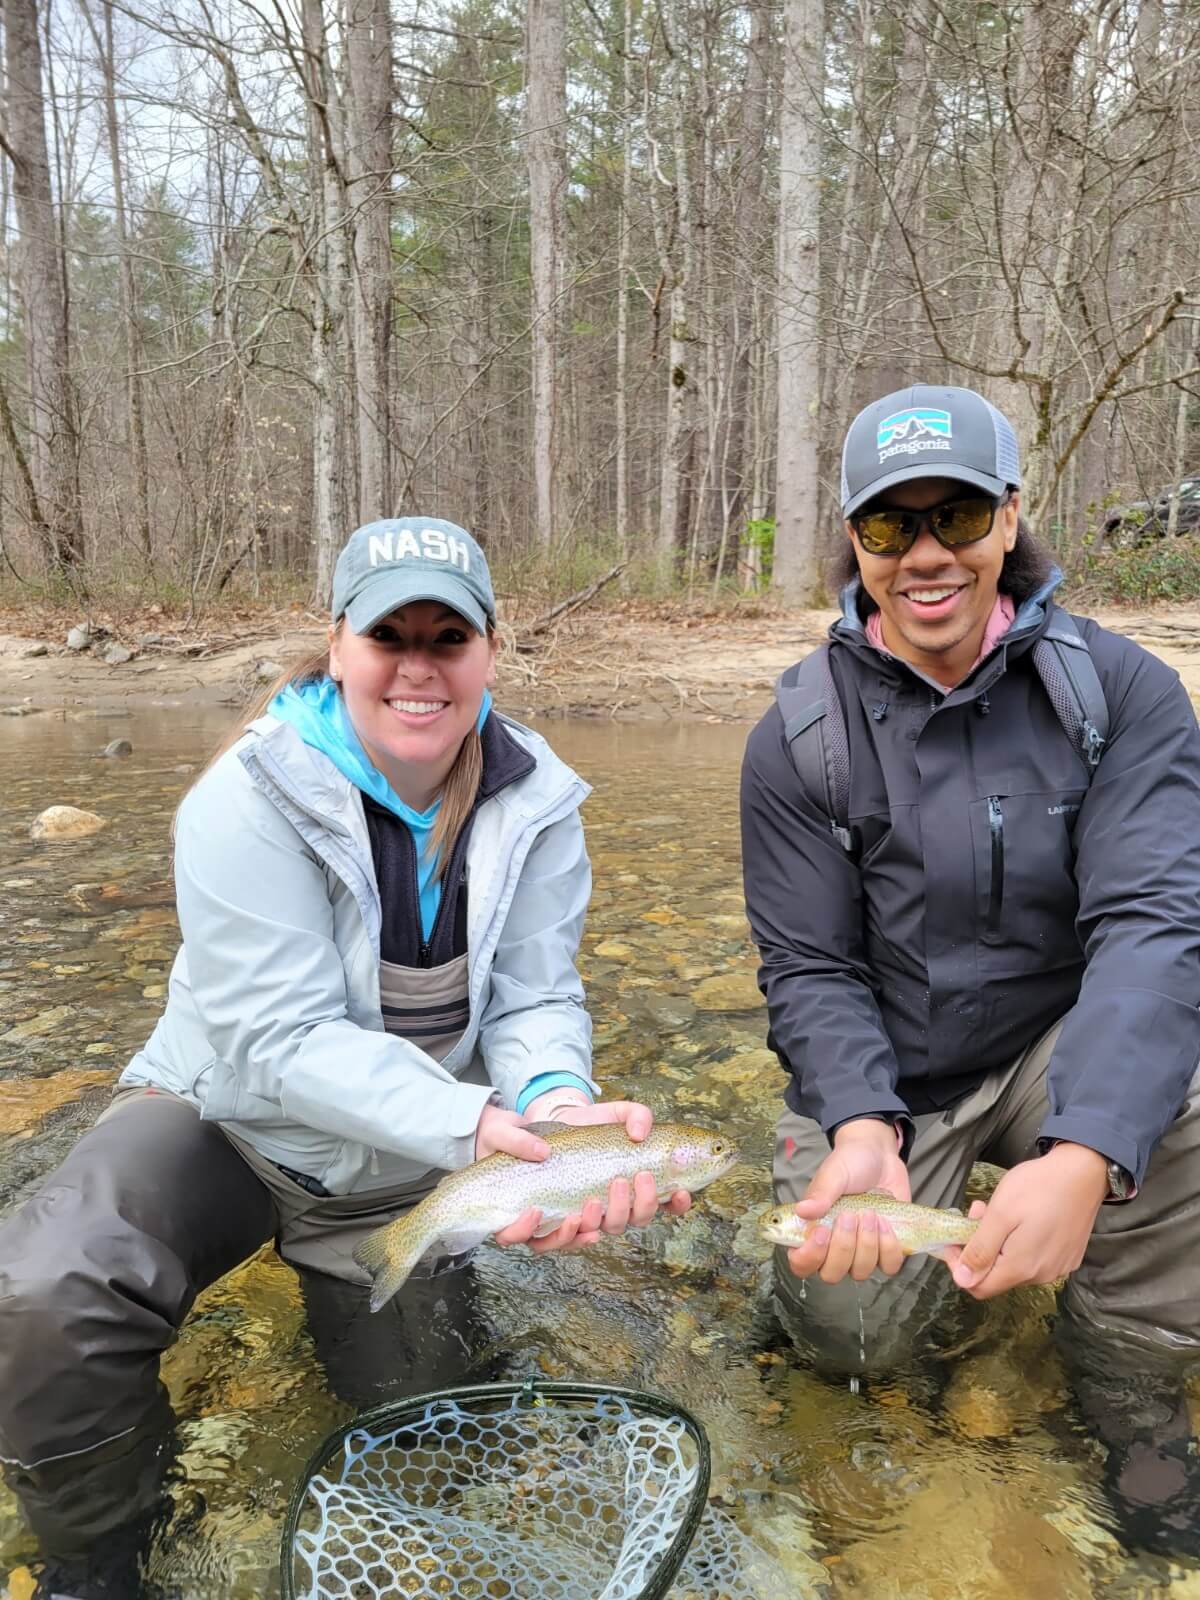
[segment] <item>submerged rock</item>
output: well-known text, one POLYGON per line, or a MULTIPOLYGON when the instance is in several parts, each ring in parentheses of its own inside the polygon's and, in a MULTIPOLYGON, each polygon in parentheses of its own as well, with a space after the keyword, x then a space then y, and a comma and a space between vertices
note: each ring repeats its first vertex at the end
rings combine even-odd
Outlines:
POLYGON ((98 884, 80 883, 71 886, 66 895, 67 901, 78 909, 87 913, 172 906, 174 902, 174 887, 171 879, 154 881, 141 887, 133 887, 117 880, 98 884))
POLYGON ((126 739, 117 739, 112 741, 103 749, 102 756, 108 758, 116 758, 127 757, 133 753, 132 743, 126 739))
POLYGON ((112 1069, 68 1069, 45 1078, 0 1080, 0 1135, 28 1134, 36 1128, 46 1114, 78 1099, 88 1088, 109 1084, 113 1081, 112 1069))
POLYGON ((755 1010, 762 1006, 764 1002, 753 973, 747 971, 726 973, 709 978, 698 984, 691 996, 695 1004, 701 1010, 723 1012, 755 1010))
POLYGON ((30 832, 33 839, 39 841, 68 841, 86 837, 98 831, 106 825, 106 820, 94 813, 71 806, 57 805, 45 809, 32 823, 30 832))

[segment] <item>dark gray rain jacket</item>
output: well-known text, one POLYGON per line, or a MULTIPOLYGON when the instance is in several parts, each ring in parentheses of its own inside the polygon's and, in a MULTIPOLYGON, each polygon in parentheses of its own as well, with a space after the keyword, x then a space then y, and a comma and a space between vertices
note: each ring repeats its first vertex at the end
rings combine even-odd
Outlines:
POLYGON ((774 1047, 791 1073, 786 1102, 830 1131, 855 1115, 923 1113, 947 1107, 1065 1016, 1047 1078, 1050 1110, 1041 1135, 1090 1145, 1142 1180, 1153 1146, 1179 1112, 1200 1054, 1200 734, 1188 696, 1174 672, 1135 643, 1079 618, 1110 707, 1109 739, 1091 784, 1032 665, 1031 650, 1053 615, 1052 586, 1025 603, 997 648, 949 693, 868 643, 853 584, 831 633, 830 665, 845 708, 850 750, 850 820, 860 847, 850 856, 836 843, 827 818, 803 792, 789 757, 779 708, 773 705, 750 735, 744 761, 741 798, 745 892, 774 1047))

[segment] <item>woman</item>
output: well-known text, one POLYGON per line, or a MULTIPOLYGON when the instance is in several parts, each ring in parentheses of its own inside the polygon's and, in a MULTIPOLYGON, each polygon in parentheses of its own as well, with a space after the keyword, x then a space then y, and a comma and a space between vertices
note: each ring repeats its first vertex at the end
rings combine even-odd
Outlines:
MULTIPOLYGON (((380 1398, 380 1388, 433 1386, 461 1376, 474 1347, 469 1274, 415 1281, 380 1318, 366 1316, 365 1274, 351 1260, 357 1242, 427 1192, 440 1174, 498 1151, 535 1162, 549 1153, 530 1122, 622 1122, 635 1140, 649 1132, 650 1111, 634 1103, 593 1104, 589 1021, 574 961, 591 883, 578 808, 588 790, 538 736, 491 711, 496 654, 494 597, 485 558, 470 534, 448 522, 406 517, 358 529, 336 563, 328 650, 273 689, 186 796, 177 818, 175 872, 183 945, 173 966, 166 1013, 121 1077, 114 1103, 37 1196, 0 1233, 0 1454, 48 1558, 41 1593, 80 1596, 134 1593, 136 1560, 159 1502, 172 1416, 156 1365, 200 1291, 271 1238, 302 1275, 311 1327, 335 1388, 357 1403, 380 1398)), ((530 1211, 496 1237, 541 1251, 577 1247, 650 1220, 658 1204, 648 1172, 537 1239, 538 1214, 530 1211)))

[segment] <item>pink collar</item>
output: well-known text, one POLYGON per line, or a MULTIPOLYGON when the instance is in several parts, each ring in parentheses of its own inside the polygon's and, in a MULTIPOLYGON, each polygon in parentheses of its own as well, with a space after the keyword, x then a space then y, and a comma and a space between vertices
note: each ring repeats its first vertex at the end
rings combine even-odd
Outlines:
MULTIPOLYGON (((1006 594, 999 593, 985 627, 980 653, 967 671, 973 670, 995 647, 1011 626, 1015 617, 1015 607, 1012 598, 1006 594)), ((883 641, 881 615, 878 610, 873 610, 867 618, 866 631, 868 642, 883 654, 890 654, 883 641)))

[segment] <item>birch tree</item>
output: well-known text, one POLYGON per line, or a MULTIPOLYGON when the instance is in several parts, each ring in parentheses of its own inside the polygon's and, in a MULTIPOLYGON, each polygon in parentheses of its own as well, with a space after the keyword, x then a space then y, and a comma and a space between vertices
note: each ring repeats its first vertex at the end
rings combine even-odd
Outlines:
POLYGON ((391 227, 392 149, 392 44, 389 0, 347 0, 347 35, 349 78, 349 206, 352 212, 354 280, 353 305, 359 469, 358 519, 364 523, 392 512, 391 449, 390 351, 392 316, 391 227))
POLYGON ((7 84, 7 128, 2 143, 13 168, 12 190, 20 241, 18 273, 27 353, 30 477, 37 504, 30 507, 33 524, 43 536, 51 566, 62 573, 76 568, 83 559, 83 532, 79 477, 78 437, 70 362, 66 303, 46 135, 46 111, 36 0, 4 0, 3 14, 7 84))
POLYGON ((535 493, 534 525, 538 543, 549 548, 557 530, 556 488, 561 302, 563 277, 564 209, 567 172, 565 142, 566 100, 565 17, 563 0, 529 0, 527 23, 527 144, 530 201, 529 220, 532 303, 532 375, 533 427, 532 444, 535 493))
POLYGON ((820 418, 820 253, 821 107, 823 102, 824 0, 785 0, 783 15, 783 78, 781 99, 778 228, 778 436, 773 584, 791 603, 803 603, 813 596, 820 582, 818 526, 820 418))

